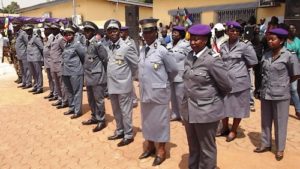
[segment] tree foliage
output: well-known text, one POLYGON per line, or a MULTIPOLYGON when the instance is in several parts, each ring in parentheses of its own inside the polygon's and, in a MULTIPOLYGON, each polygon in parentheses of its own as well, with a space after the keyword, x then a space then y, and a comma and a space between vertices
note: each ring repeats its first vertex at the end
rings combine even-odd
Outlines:
POLYGON ((19 8, 20 10, 20 7, 17 2, 13 2, 15 1, 11 2, 11 4, 7 6, 2 9, 0 9, 1 14, 2 13, 6 13, 15 14, 16 13, 19 8))

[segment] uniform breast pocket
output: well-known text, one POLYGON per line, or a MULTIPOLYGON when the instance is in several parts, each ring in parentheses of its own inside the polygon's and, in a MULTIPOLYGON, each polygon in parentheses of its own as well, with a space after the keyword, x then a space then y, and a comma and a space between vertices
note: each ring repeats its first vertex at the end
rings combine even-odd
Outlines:
POLYGON ((285 64, 283 63, 278 63, 280 64, 275 64, 274 67, 275 72, 276 70, 276 74, 280 77, 283 77, 286 73, 287 75, 287 70, 285 64))
POLYGON ((163 63, 161 60, 151 60, 150 63, 153 69, 153 70, 157 71, 158 70, 162 67, 163 63))
POLYGON ((207 80, 208 76, 208 75, 207 71, 203 70, 190 70, 194 73, 191 73, 194 75, 193 78, 198 81, 200 82, 205 81, 207 80))
POLYGON ((125 57, 121 54, 117 54, 115 57, 115 64, 120 65, 124 64, 125 62, 125 57))

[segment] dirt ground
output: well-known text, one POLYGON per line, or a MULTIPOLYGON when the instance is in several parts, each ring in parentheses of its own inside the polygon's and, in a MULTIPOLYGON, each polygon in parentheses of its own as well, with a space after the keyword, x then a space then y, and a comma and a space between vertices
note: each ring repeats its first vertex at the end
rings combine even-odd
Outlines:
MULTIPOLYGON (((171 122, 171 141, 167 144, 168 154, 168 158, 162 165, 155 167, 151 167, 154 157, 141 160, 137 157, 142 153, 144 142, 141 131, 140 107, 134 109, 133 116, 135 139, 133 143, 127 146, 119 148, 116 144, 120 141, 108 141, 107 137, 111 135, 115 128, 115 122, 113 117, 109 100, 105 101, 107 113, 106 117, 108 126, 102 131, 93 134, 92 130, 93 126, 82 126, 81 122, 90 118, 90 113, 85 90, 83 97, 83 109, 84 115, 78 119, 72 120, 68 116, 64 116, 63 113, 67 109, 57 110, 48 100, 42 99, 49 93, 47 83, 46 76, 44 76, 45 92, 39 95, 33 95, 26 90, 17 88, 17 84, 13 82, 16 78, 16 74, 11 65, 5 64, 0 64, 0 137, 0 169, 114 169, 149 169, 153 168, 166 169, 186 169, 188 160, 188 147, 184 128, 180 122, 171 122)), ((260 135, 260 103, 256 99, 256 112, 251 112, 251 117, 242 121, 239 131, 238 138, 232 142, 227 143, 224 137, 217 138, 218 152, 218 168, 224 169, 298 169, 300 157, 300 121, 295 118, 294 113, 294 108, 290 106, 290 114, 286 149, 284 159, 279 162, 275 160, 274 151, 261 154, 252 153, 255 146, 259 145, 260 135)))

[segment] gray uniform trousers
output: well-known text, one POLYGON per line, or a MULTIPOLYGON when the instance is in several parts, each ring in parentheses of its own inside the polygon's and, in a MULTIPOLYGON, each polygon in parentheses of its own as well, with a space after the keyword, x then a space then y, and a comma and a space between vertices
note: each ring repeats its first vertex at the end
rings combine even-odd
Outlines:
POLYGON ((207 123, 189 123, 184 121, 185 128, 186 130, 189 148, 190 155, 189 156, 189 169, 214 169, 216 168, 217 156, 217 150, 215 140, 216 133, 219 121, 215 122, 207 123))
POLYGON ((51 72, 50 68, 46 68, 45 70, 47 75, 49 87, 50 93, 51 93, 55 96, 57 96, 57 92, 56 94, 55 90, 56 92, 54 82, 51 72))
POLYGON ((58 94, 54 96, 58 96, 58 100, 61 100, 62 101, 62 105, 68 103, 68 94, 66 92, 65 86, 63 82, 62 81, 62 77, 61 72, 51 72, 52 77, 54 82, 55 88, 54 87, 55 91, 54 94, 58 94))
POLYGON ((39 90, 41 90, 43 87, 43 82, 42 65, 42 61, 36 61, 32 62, 28 62, 29 64, 29 68, 31 73, 34 80, 34 84, 33 88, 39 90))
POLYGON ((138 98, 136 94, 135 87, 133 87, 132 92, 132 96, 133 104, 138 104, 138 98))
POLYGON ((32 85, 32 75, 29 69, 29 64, 27 60, 26 59, 22 59, 22 68, 23 66, 22 71, 22 83, 26 85, 27 86, 32 85))
POLYGON ((97 121, 100 122, 105 122, 105 108, 104 95, 106 87, 106 84, 102 85, 88 86, 86 88, 87 90, 88 102, 91 109, 92 115, 92 119, 97 121))
POLYGON ((83 83, 83 75, 65 76, 63 74, 62 79, 64 84, 66 89, 67 89, 68 95, 69 111, 75 112, 73 113, 75 114, 82 114, 82 101, 83 83))
POLYGON ((117 128, 115 132, 118 135, 124 134, 124 138, 127 139, 132 139, 133 137, 132 115, 132 114, 132 92, 128 93, 122 94, 110 94, 110 97, 113 113, 116 120, 116 126, 117 128))
POLYGON ((172 107, 171 118, 181 118, 181 116, 180 112, 183 98, 184 94, 184 83, 182 82, 172 82, 171 85, 171 105, 172 107))
POLYGON ((269 100, 261 99, 261 122, 262 134, 261 138, 263 147, 271 147, 272 145, 272 123, 274 120, 275 134, 275 144, 278 152, 279 151, 284 151, 286 143, 287 131, 288 120, 289 114, 289 107, 290 99, 284 100, 269 100))

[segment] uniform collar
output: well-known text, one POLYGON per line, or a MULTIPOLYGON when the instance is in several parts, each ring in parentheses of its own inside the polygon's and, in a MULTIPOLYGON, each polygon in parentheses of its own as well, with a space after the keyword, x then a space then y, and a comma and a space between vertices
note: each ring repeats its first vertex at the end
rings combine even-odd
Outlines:
POLYGON ((206 51, 207 47, 205 47, 205 48, 201 50, 201 51, 196 54, 197 53, 193 52, 193 56, 196 56, 198 58, 206 51))

